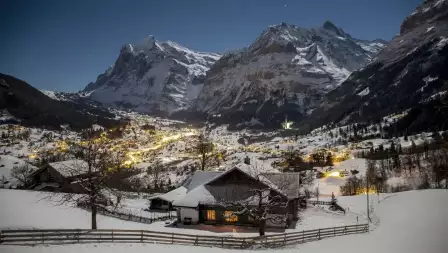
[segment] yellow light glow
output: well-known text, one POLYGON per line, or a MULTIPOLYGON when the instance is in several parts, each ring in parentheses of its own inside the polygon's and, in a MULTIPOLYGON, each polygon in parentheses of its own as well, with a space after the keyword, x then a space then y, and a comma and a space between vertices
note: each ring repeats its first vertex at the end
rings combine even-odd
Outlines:
POLYGON ((30 160, 31 159, 33 159, 37 158, 37 155, 36 154, 33 154, 29 155, 30 160))
POLYGON ((341 177, 341 173, 338 171, 335 171, 327 173, 327 177, 341 177))

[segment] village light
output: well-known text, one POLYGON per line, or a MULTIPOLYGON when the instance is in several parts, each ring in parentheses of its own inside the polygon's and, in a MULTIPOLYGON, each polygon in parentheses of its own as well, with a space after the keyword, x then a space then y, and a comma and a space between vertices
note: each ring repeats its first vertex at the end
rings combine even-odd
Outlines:
POLYGON ((341 177, 341 173, 338 171, 335 171, 327 173, 327 175, 325 176, 330 177, 341 177))

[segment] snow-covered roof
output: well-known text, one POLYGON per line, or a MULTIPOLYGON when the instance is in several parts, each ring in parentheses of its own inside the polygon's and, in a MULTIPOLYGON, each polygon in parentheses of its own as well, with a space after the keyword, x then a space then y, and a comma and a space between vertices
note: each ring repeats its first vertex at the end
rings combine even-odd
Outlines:
POLYGON ((178 200, 182 198, 186 195, 187 191, 187 188, 183 186, 180 187, 175 189, 171 191, 161 195, 151 197, 150 199, 156 199, 156 198, 164 200, 168 202, 172 202, 178 200))
POLYGON ((66 160, 68 161, 64 161, 51 163, 48 165, 57 171, 61 174, 61 175, 65 177, 69 177, 76 176, 84 174, 88 172, 88 163, 83 160, 66 160))
MULTIPOLYGON (((244 199, 252 197, 251 194, 244 195, 249 192, 251 185, 223 185, 211 187, 211 183, 233 171, 237 170, 245 174, 250 177, 252 176, 239 168, 235 167, 225 172, 209 172, 199 171, 194 174, 188 186, 188 190, 185 196, 173 202, 173 206, 188 207, 196 207, 200 204, 216 204, 219 200, 216 198, 242 198, 244 199), (228 192, 229 187, 233 190, 228 192)), ((290 185, 290 187, 284 193, 276 184, 276 183, 280 186, 283 182, 280 181, 285 179, 280 173, 275 174, 271 173, 269 178, 273 178, 272 182, 266 175, 259 175, 263 179, 259 182, 264 184, 271 189, 287 197, 296 197, 298 194, 298 174, 294 173, 293 179, 297 181, 290 185), (295 194, 295 190, 297 190, 297 194, 295 194)), ((270 191, 267 189, 266 194, 270 191)))
POLYGON ((275 187, 272 187, 275 189, 279 191, 285 195, 289 198, 297 198, 299 193, 300 185, 300 174, 298 173, 293 172, 291 173, 267 173, 263 174, 264 177, 272 183, 275 187))
POLYGON ((196 171, 187 185, 187 192, 189 192, 198 187, 199 186, 203 185, 220 176, 224 173, 223 172, 207 171, 196 171))

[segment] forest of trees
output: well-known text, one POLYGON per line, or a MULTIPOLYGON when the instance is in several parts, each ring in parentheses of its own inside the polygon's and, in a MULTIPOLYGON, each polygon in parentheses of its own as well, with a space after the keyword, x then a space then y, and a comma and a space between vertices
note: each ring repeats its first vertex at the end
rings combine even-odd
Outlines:
MULTIPOLYGON (((369 190, 373 189, 377 192, 385 192, 387 188, 386 182, 389 176, 394 175, 416 175, 420 180, 419 189, 435 188, 439 188, 443 187, 443 182, 448 182, 448 132, 441 133, 435 132, 432 135, 432 141, 424 140, 422 144, 418 145, 412 139, 410 147, 402 147, 399 143, 391 142, 389 147, 385 148, 380 144, 376 149, 372 148, 368 151, 361 152, 357 154, 358 157, 367 159, 366 165, 367 169, 366 175, 358 176, 354 175, 348 179, 346 184, 340 189, 344 195, 353 195, 358 194, 367 190, 367 183, 369 186, 369 190)), ((399 187, 390 187, 391 191, 406 190, 399 187)), ((448 187, 448 183, 444 183, 444 188, 448 187)), ((405 136, 405 140, 409 137, 405 136)))

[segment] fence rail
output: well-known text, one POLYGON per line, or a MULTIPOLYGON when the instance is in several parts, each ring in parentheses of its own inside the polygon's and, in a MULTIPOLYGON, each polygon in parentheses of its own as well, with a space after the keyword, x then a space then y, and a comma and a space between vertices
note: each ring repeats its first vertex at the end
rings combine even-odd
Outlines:
POLYGON ((308 200, 308 203, 314 205, 332 205, 332 202, 330 201, 320 201, 312 200, 308 200))
MULTIPOLYGON (((164 212, 163 211, 164 215, 157 215, 159 216, 154 215, 153 217, 145 217, 136 215, 131 213, 127 213, 118 211, 112 211, 102 206, 98 206, 97 208, 97 212, 103 215, 112 217, 128 221, 131 221, 143 223, 150 224, 157 221, 162 221, 171 219, 176 217, 176 214, 173 212, 164 212)), ((91 209, 86 206, 82 205, 78 205, 78 207, 90 211, 90 210, 91 209)))
POLYGON ((6 230, 0 231, 0 244, 56 244, 75 243, 98 242, 120 242, 174 244, 215 247, 228 248, 248 248, 256 246, 269 247, 279 247, 287 245, 304 243, 310 241, 320 240, 325 238, 352 234, 365 233, 369 231, 369 224, 361 224, 359 225, 353 225, 319 229, 263 236, 249 237, 228 237, 197 235, 140 230, 121 230, 99 229, 95 230, 77 229, 52 229, 30 230, 6 230))

